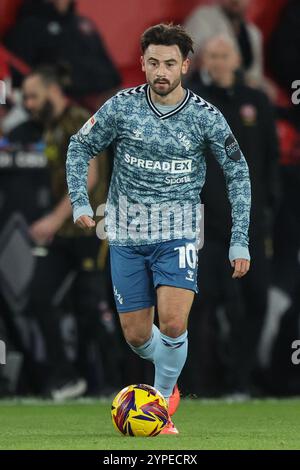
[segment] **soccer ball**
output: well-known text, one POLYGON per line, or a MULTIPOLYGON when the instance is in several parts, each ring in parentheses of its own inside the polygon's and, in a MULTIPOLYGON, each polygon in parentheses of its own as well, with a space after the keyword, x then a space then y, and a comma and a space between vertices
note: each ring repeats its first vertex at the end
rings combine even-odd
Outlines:
POLYGON ((113 424, 117 431, 127 436, 137 436, 152 437, 158 435, 168 422, 168 406, 166 401, 159 391, 149 385, 141 384, 128 386, 119 392, 113 401, 111 411, 113 424))

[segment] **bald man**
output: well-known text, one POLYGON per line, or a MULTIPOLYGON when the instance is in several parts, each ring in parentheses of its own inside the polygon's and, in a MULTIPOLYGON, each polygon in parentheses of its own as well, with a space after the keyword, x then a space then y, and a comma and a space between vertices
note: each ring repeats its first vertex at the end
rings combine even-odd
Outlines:
POLYGON ((263 81, 263 57, 262 38, 261 33, 257 27, 246 20, 246 14, 249 3, 249 0, 218 0, 217 5, 205 6, 201 6, 195 9, 186 20, 185 25, 186 29, 192 37, 196 46, 194 65, 198 54, 206 41, 212 37, 219 34, 225 34, 231 38, 240 54, 241 58, 241 68, 245 76, 247 83, 253 86, 260 86, 263 81))
MULTIPOLYGON (((266 223, 266 214, 272 215, 276 207, 278 194, 277 171, 278 150, 274 119, 271 107, 266 97, 263 93, 244 84, 238 72, 241 61, 239 51, 231 37, 219 35, 206 41, 201 54, 201 70, 196 70, 186 86, 217 107, 223 113, 240 145, 249 167, 252 191, 252 202, 250 231, 252 268, 245 280, 234 282, 226 265, 226 248, 230 233, 231 216, 229 206, 224 197, 225 180, 210 155, 207 155, 207 181, 202 193, 205 210, 205 244, 199 255, 199 264, 202 268, 199 273, 199 282, 202 294, 196 307, 202 312, 200 321, 198 315, 192 316, 192 320, 204 322, 207 327, 199 329, 206 332, 200 343, 204 349, 198 357, 202 358, 204 368, 207 372, 201 375, 206 382, 202 387, 211 389, 218 385, 212 383, 214 371, 218 365, 206 367, 205 358, 211 358, 217 341, 215 323, 220 305, 224 308, 230 327, 227 360, 227 375, 223 391, 250 393, 253 388, 252 375, 256 362, 256 351, 265 314, 269 281, 267 256, 265 250, 265 239, 270 236, 270 228, 266 223), (211 338, 212 344, 207 343, 207 337, 211 338), (207 336, 208 327, 212 334, 207 336)), ((225 357, 225 353, 219 350, 219 357, 225 357)), ((196 325, 192 330, 198 334, 196 325)), ((221 379, 216 375, 218 383, 221 379)))

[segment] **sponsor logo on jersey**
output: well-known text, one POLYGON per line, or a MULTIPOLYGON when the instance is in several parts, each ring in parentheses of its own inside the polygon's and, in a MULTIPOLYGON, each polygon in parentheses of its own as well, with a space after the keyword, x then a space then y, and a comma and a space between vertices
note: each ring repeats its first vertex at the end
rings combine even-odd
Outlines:
POLYGON ((134 129, 133 132, 132 139, 135 140, 139 140, 139 141, 143 140, 143 138, 142 131, 138 129, 134 129))
POLYGON ((174 178, 170 177, 166 177, 165 179, 165 183, 172 185, 173 184, 178 184, 187 183, 191 182, 191 178, 190 175, 184 175, 186 176, 174 178))
POLYGON ((95 116, 92 116, 84 125, 82 128, 81 133, 84 135, 90 134, 89 133, 94 125, 96 124, 96 120, 95 116))
POLYGON ((131 165, 136 167, 145 169, 150 170, 156 170, 166 172, 173 174, 186 173, 191 173, 192 169, 192 160, 190 159, 181 160, 161 161, 156 161, 134 157, 126 153, 125 156, 125 161, 131 165))
POLYGON ((226 138, 225 145, 226 154, 231 160, 236 161, 240 160, 241 156, 241 154, 239 146, 233 135, 231 135, 226 138))

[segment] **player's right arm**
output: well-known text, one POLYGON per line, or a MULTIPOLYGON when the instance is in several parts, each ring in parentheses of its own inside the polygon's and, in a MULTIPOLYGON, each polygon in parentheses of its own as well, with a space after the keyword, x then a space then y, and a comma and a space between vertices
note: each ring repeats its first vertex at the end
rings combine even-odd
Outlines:
POLYGON ((92 219, 94 214, 89 202, 87 183, 89 161, 103 151, 115 139, 117 132, 115 120, 115 96, 104 104, 87 122, 79 131, 79 132, 71 137, 67 154, 66 171, 68 190, 73 210, 73 219, 81 228, 92 227, 96 224, 92 219))
POLYGON ((233 278, 241 277, 246 274, 249 269, 250 261, 248 231, 250 219, 251 197, 251 189, 248 166, 244 156, 227 122, 222 114, 216 108, 214 113, 209 112, 207 121, 206 142, 220 165, 224 173, 228 196, 232 210, 232 229, 229 253, 229 257, 231 264, 234 269, 233 278))

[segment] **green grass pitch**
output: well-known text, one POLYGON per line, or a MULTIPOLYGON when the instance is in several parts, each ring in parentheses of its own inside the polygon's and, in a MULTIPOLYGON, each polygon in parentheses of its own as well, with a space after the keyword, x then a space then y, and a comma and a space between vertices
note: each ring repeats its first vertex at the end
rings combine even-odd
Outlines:
POLYGON ((244 449, 300 449, 300 399, 289 400, 257 400, 240 403, 231 403, 220 401, 183 400, 174 420, 180 432, 179 436, 161 436, 150 438, 123 437, 114 431, 110 416, 110 401, 80 401, 63 404, 54 404, 47 402, 36 402, 0 401, 0 449, 74 449, 133 450, 137 449, 158 450, 244 449))

